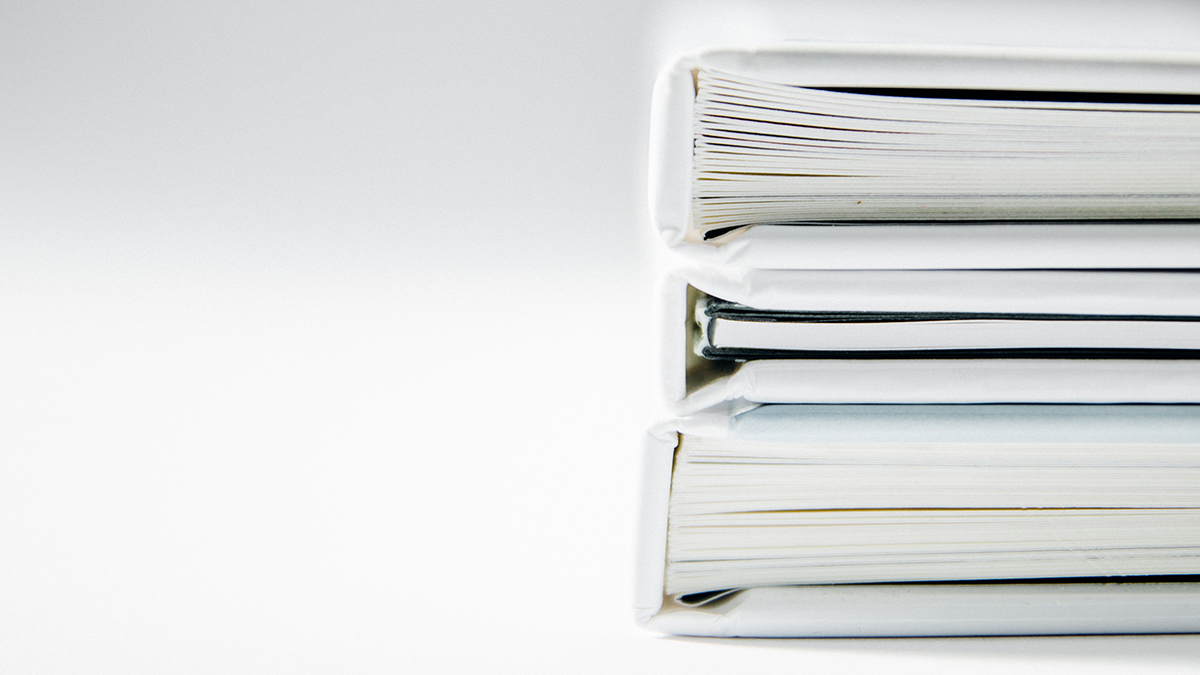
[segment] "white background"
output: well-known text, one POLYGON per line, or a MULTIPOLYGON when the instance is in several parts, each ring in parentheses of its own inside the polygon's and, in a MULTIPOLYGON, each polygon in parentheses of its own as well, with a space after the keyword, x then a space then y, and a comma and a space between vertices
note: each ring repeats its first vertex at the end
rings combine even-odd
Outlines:
POLYGON ((58 2, 0 5, 0 672, 1006 672, 1191 671, 1200 661, 1200 640, 1191 637, 910 640, 709 641, 659 638, 631 624, 632 548, 641 432, 657 415, 650 326, 657 248, 644 217, 644 154, 649 93, 656 67, 672 52, 710 42, 780 39, 1200 48, 1200 6, 1184 2, 966 4, 955 2, 463 2, 58 2))

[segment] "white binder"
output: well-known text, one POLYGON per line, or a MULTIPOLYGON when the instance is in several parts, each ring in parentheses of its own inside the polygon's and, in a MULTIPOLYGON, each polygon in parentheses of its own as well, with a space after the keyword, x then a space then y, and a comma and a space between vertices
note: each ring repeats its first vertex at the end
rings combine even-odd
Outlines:
POLYGON ((933 350, 926 359, 761 359, 742 362, 708 361, 695 352, 701 330, 695 315, 697 298, 703 294, 760 309, 791 310, 927 312, 1019 312, 1116 315, 1149 314, 1200 316, 1200 274, 1170 272, 1086 271, 836 271, 694 269, 675 272, 666 279, 661 288, 662 388, 672 411, 682 415, 723 402, 782 403, 1200 403, 1200 360, 975 358, 941 360, 933 350))
POLYGON ((668 246, 699 261, 747 267, 813 269, 1183 268, 1200 266, 1200 231, 1190 222, 1027 224, 1016 222, 1001 224, 858 224, 850 226, 753 226, 713 243, 688 242, 687 231, 692 218, 694 69, 709 68, 770 81, 812 87, 888 87, 1184 94, 1200 94, 1200 54, 1168 52, 837 44, 794 42, 754 48, 712 48, 681 55, 661 73, 654 92, 650 138, 649 195, 652 222, 668 246))
MULTIPOLYGON (((731 439, 748 435, 737 415, 754 410, 755 406, 725 406, 652 427, 645 440, 636 591, 636 620, 648 629, 679 635, 732 637, 963 636, 1000 635, 1177 633, 1200 631, 1200 584, 1171 582, 1127 583, 846 584, 749 588, 696 603, 664 595, 664 574, 667 555, 667 514, 674 457, 680 433, 731 439)), ((1137 438, 1137 428, 1122 428, 1128 421, 1128 415, 1100 432, 1116 438, 1137 438)), ((866 428, 854 437, 867 438, 880 432, 866 428)), ((1098 411, 1106 407, 1082 406, 1098 411)), ((1057 406, 1041 406, 1042 412, 1057 406)))

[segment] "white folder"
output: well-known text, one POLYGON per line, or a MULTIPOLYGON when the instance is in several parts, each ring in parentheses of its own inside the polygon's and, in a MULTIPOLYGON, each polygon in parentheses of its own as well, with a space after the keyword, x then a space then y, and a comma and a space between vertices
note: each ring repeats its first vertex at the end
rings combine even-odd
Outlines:
POLYGON ((1106 359, 941 358, 899 359, 759 359, 739 363, 706 360, 697 354, 696 299, 703 294, 760 309, 835 311, 981 312, 1200 316, 1200 273, 1127 271, 836 271, 695 269, 673 272, 661 288, 662 389, 668 404, 676 414, 686 414, 723 402, 772 403, 1200 403, 1200 360, 1106 359))
MULTIPOLYGON (((645 440, 635 611, 636 620, 651 630, 680 635, 724 637, 973 636, 1002 635, 1176 633, 1200 631, 1200 584, 1186 582, 921 584, 855 584, 747 588, 693 604, 664 594, 667 541, 667 519, 674 457, 681 433, 720 438, 765 438, 783 433, 761 423, 750 425, 739 414, 755 410, 755 405, 726 405, 652 427, 645 440)), ((995 406, 986 406, 978 417, 980 435, 1003 433, 1006 424, 1024 426, 1020 433, 1030 437, 1042 432, 1053 435, 1063 427, 1055 417, 1078 413, 1088 418, 1089 433, 1118 440, 1140 438, 1149 427, 1156 440, 1197 435, 1188 413, 1178 415, 1159 407, 1166 423, 1145 425, 1137 421, 1137 414, 1116 415, 1106 422, 1108 406, 1033 406, 1027 412, 1011 409, 1004 415, 990 415, 995 406)), ((836 419, 847 406, 824 406, 830 413, 827 419, 818 419, 811 435, 819 440, 848 434, 847 439, 893 438, 891 420, 870 421, 870 406, 857 407, 859 417, 869 422, 850 430, 836 419)), ((937 435, 936 425, 927 428, 925 419, 917 415, 903 433, 937 435)), ((936 418, 940 407, 925 408, 936 418)), ((963 407, 956 406, 957 412, 974 414, 963 407)))
POLYGON ((662 72, 654 92, 650 140, 649 198, 653 223, 669 247, 700 261, 749 267, 808 269, 852 269, 1175 268, 1200 267, 1200 229, 1192 222, 943 224, 861 224, 841 226, 752 226, 715 244, 684 240, 692 215, 694 69, 708 68, 769 81, 812 87, 880 87, 1200 94, 1200 54, 1174 52, 841 44, 793 42, 754 48, 712 48, 681 55, 662 72))

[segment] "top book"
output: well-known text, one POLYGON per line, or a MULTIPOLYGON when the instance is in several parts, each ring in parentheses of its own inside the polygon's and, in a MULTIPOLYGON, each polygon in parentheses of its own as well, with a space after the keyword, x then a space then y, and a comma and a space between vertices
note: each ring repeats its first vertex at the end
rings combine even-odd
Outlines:
POLYGON ((651 139, 651 204, 653 220, 669 244, 704 259, 753 267, 800 268, 861 268, 1200 267, 1200 54, 983 48, 952 48, 794 43, 759 49, 711 49, 681 56, 664 72, 656 86, 651 139))

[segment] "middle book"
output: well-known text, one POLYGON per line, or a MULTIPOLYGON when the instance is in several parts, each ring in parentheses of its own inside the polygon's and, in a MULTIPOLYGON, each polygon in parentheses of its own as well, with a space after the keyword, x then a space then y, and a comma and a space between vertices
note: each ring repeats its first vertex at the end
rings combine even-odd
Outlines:
POLYGON ((759 403, 1200 403, 1200 274, 1188 272, 1101 271, 898 271, 688 270, 669 275, 663 289, 664 392, 675 413, 687 413, 725 401, 759 403))

